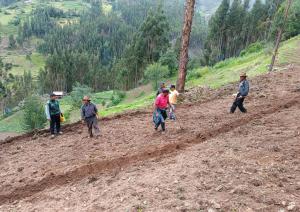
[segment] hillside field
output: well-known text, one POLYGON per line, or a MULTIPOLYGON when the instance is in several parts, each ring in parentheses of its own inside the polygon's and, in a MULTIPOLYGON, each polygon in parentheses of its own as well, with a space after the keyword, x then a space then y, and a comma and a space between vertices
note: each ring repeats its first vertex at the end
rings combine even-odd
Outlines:
MULTIPOLYGON (((230 59, 220 62, 211 68, 205 67, 201 67, 191 71, 192 73, 187 83, 187 87, 191 88, 199 86, 202 87, 207 87, 215 89, 233 82, 237 81, 237 77, 240 72, 246 71, 251 78, 262 74, 267 73, 267 67, 270 62, 271 56, 266 51, 266 49, 263 49, 258 52, 250 53, 244 56, 230 59)), ((147 107, 153 103, 154 93, 149 86, 144 86, 128 92, 127 92, 123 101, 116 106, 105 108, 102 107, 101 102, 106 99, 108 104, 111 98, 112 92, 96 93, 93 99, 101 109, 100 116, 108 116, 130 110, 133 110, 147 107)), ((300 36, 297 36, 283 43, 279 51, 279 55, 276 64, 277 71, 285 67, 289 64, 300 65, 299 54, 298 54, 300 46, 300 36)), ((19 112, 6 119, 0 120, 0 132, 23 132, 21 125, 16 123, 20 123, 22 118, 19 112)), ((68 100, 61 102, 63 112, 71 114, 70 115, 67 123, 78 121, 80 117, 79 110, 73 110, 68 100)))
POLYGON ((0 144, 1 173, 0 190, 0 211, 145 211, 299 211, 300 181, 299 156, 300 122, 296 122, 300 117, 300 65, 295 67, 250 78, 251 91, 245 102, 248 113, 243 115, 238 111, 234 114, 227 113, 232 102, 231 94, 236 91, 236 84, 231 84, 217 89, 205 94, 198 101, 179 105, 177 112, 178 121, 167 121, 167 130, 164 134, 153 129, 151 110, 141 110, 100 120, 101 138, 88 140, 85 126, 78 123, 64 127, 64 134, 50 141, 47 130, 34 135, 30 134, 10 139, 0 144))

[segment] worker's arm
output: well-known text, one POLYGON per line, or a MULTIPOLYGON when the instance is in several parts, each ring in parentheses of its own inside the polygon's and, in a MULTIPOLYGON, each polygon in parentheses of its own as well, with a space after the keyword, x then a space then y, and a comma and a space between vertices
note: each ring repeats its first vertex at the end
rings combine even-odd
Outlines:
POLYGON ((57 100, 56 99, 58 106, 60 114, 61 112, 62 114, 60 107, 59 101, 57 100))
POLYGON ((94 108, 95 114, 97 118, 98 120, 99 118, 99 113, 96 105, 94 105, 94 108))
POLYGON ((84 109, 82 105, 80 112, 81 112, 81 119, 83 122, 85 118, 84 109))
POLYGON ((169 100, 169 96, 168 98, 167 103, 169 107, 170 108, 171 108, 171 104, 169 100))
POLYGON ((157 106, 159 102, 159 98, 156 98, 156 99, 153 105, 153 111, 156 111, 158 107, 157 106))
POLYGON ((96 115, 97 119, 99 119, 100 118, 99 113, 97 110, 96 115))
POLYGON ((155 112, 157 109, 157 107, 155 103, 153 105, 153 111, 155 112))

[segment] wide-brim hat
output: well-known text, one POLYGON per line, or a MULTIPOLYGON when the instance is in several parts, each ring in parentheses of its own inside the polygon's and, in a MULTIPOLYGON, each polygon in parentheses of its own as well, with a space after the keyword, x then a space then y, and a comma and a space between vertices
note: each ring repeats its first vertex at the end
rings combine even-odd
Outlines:
POLYGON ((86 96, 84 96, 82 100, 85 101, 90 101, 90 97, 86 96))
POLYGON ((240 73, 240 77, 247 77, 247 74, 245 72, 241 72, 243 73, 240 73))

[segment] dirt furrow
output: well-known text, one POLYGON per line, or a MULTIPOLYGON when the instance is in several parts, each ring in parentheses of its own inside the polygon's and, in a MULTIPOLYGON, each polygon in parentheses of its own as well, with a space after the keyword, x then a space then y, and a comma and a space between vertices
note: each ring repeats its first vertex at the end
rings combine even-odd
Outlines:
POLYGON ((173 143, 170 143, 161 147, 154 146, 150 146, 142 150, 136 154, 120 157, 114 159, 97 161, 79 167, 63 173, 51 173, 39 181, 35 183, 16 188, 12 192, 0 194, 0 204, 3 204, 28 197, 40 192, 48 188, 59 186, 79 181, 91 175, 104 172, 109 172, 113 170, 120 170, 120 168, 125 168, 136 163, 155 158, 156 159, 160 159, 185 149, 190 146, 218 136, 221 134, 229 132, 240 126, 245 125, 254 120, 258 120, 267 115, 292 107, 292 106, 300 103, 300 95, 288 99, 284 99, 275 101, 272 107, 261 107, 268 109, 258 111, 255 113, 243 116, 237 119, 232 120, 209 130, 198 133, 197 136, 192 139, 186 140, 179 140, 173 143))
MULTIPOLYGON (((43 130, 38 130, 22 134, 17 136, 9 137, 3 141, 0 140, 0 146, 3 145, 9 145, 7 144, 13 145, 19 142, 23 142, 24 140, 25 139, 30 138, 34 136, 41 136, 48 135, 49 131, 49 129, 41 129, 43 130)), ((118 119, 121 117, 133 117, 137 115, 144 115, 149 113, 149 111, 143 110, 136 110, 132 111, 126 111, 126 112, 111 116, 105 117, 100 118, 100 121, 108 121, 118 119)), ((79 121, 77 122, 61 126, 63 127, 61 128, 65 131, 63 132, 68 132, 79 128, 77 127, 81 125, 81 122, 79 121)))

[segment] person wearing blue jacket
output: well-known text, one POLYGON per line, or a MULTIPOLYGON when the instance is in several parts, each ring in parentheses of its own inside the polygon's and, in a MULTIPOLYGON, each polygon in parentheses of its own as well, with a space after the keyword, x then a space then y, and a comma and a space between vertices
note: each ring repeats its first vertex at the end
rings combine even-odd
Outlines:
POLYGON ((83 104, 81 108, 81 115, 82 123, 84 123, 84 121, 87 125, 89 134, 89 138, 92 138, 93 136, 93 128, 97 139, 100 135, 100 130, 98 124, 99 115, 98 110, 95 104, 93 104, 88 96, 84 96, 83 99, 83 104))
POLYGON ((61 112, 60 108, 59 103, 56 99, 56 95, 52 93, 51 95, 50 93, 50 99, 45 106, 45 111, 47 119, 50 123, 50 126, 51 138, 54 138, 55 136, 55 128, 57 134, 62 134, 61 130, 61 126, 60 119, 61 112))
POLYGON ((247 77, 246 73, 242 73, 241 75, 240 73, 240 77, 239 90, 234 101, 230 110, 231 113, 234 113, 237 107, 239 108, 242 113, 246 113, 247 111, 243 104, 245 99, 249 92, 249 82, 247 81, 247 77))

